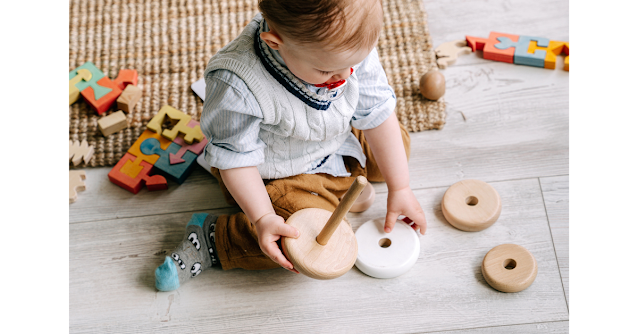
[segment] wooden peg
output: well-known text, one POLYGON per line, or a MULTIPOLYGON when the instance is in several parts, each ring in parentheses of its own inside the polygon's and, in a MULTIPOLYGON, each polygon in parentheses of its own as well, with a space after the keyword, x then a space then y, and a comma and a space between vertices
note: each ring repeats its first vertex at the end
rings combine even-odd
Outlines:
POLYGON ((536 277, 538 269, 536 261, 534 257, 528 250, 521 246, 513 244, 505 244, 494 247, 485 256, 481 267, 483 275, 487 283, 495 289, 504 292, 518 292, 524 290, 532 284, 536 277))
POLYGON ((343 200, 341 201, 316 239, 320 245, 326 245, 328 241, 356 200, 368 182, 366 178, 362 176, 358 176, 344 196, 343 200))
POLYGON ((300 233, 299 238, 282 238, 282 248, 285 255, 300 273, 315 279, 331 279, 339 277, 351 269, 357 259, 357 241, 350 225, 344 217, 368 182, 363 176, 358 176, 334 212, 316 208, 311 208, 299 210, 289 217, 286 223, 298 229, 300 233))
POLYGON ((450 224, 459 229, 465 231, 480 231, 485 229, 494 224, 500 215, 501 211, 501 201, 499 195, 493 187, 483 181, 470 179, 461 181, 456 183, 449 188, 444 195, 441 204, 443 215, 450 224))

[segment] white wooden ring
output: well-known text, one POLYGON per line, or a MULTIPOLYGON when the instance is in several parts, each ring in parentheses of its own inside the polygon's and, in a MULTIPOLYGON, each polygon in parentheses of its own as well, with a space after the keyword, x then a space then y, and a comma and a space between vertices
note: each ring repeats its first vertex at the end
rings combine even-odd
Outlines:
POLYGON ((500 215, 501 211, 501 202, 500 197, 494 188, 485 182, 478 180, 469 179, 460 181, 452 185, 446 192, 443 197, 441 204, 443 215, 450 224, 459 229, 465 231, 480 231, 485 229, 494 224, 500 215))
POLYGON ((532 284, 536 277, 538 269, 536 261, 534 257, 528 250, 521 246, 513 244, 505 244, 494 247, 485 256, 481 267, 483 275, 487 283, 495 289, 504 292, 518 292, 524 290, 532 284))
POLYGON ((379 278, 393 278, 401 275, 407 272, 416 262, 418 258, 420 250, 420 242, 417 234, 412 227, 402 221, 397 221, 394 228, 391 233, 385 233, 384 228, 385 221, 383 218, 369 221, 360 226, 355 234, 358 246, 358 253, 355 265, 362 272, 372 277, 379 278))

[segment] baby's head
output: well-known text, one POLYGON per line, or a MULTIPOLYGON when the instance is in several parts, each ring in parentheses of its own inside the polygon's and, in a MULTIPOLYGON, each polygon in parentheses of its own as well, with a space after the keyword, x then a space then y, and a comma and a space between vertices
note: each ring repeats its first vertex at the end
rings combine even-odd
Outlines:
POLYGON ((347 78, 351 73, 350 68, 363 61, 376 45, 383 23, 383 13, 380 0, 259 0, 259 8, 269 27, 270 31, 261 34, 261 38, 273 49, 278 50, 290 71, 299 78, 311 84, 332 83, 347 78))

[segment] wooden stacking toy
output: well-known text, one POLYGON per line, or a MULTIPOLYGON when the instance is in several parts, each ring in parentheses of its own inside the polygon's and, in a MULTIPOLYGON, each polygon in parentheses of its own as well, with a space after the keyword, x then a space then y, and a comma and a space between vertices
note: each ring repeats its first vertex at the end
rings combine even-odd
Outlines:
MULTIPOLYGON (((372 184, 368 182, 348 212, 358 213, 366 211, 374 202, 375 197, 376 193, 372 184)), ((341 201, 344 198, 342 197, 341 201)))
POLYGON ((360 226, 355 234, 358 245, 358 255, 355 263, 356 267, 364 273, 372 277, 379 278, 393 278, 401 275, 407 272, 416 262, 418 258, 420 250, 420 242, 417 234, 413 228, 403 221, 397 221, 393 230, 389 233, 384 232, 385 219, 380 219, 369 221, 360 226))
POLYGON ((351 269, 357 259, 357 240, 349 223, 344 219, 346 214, 368 182, 364 176, 358 176, 353 183, 337 207, 334 212, 316 208, 309 208, 298 211, 289 217, 286 223, 296 228, 300 233, 299 238, 282 238, 282 248, 285 255, 293 265, 296 270, 305 275, 317 279, 333 279, 341 276, 351 269))
POLYGON ((521 246, 513 244, 505 244, 494 247, 485 256, 481 267, 483 275, 487 283, 495 289, 504 292, 518 292, 524 290, 532 284, 536 277, 538 269, 536 261, 534 257, 528 250, 521 246))
POLYGON ((461 181, 454 184, 447 190, 442 199, 441 206, 443 214, 448 222, 455 227, 464 231, 480 231, 485 229, 492 225, 499 218, 501 211, 501 201, 499 195, 493 187, 483 181, 470 179, 461 181))

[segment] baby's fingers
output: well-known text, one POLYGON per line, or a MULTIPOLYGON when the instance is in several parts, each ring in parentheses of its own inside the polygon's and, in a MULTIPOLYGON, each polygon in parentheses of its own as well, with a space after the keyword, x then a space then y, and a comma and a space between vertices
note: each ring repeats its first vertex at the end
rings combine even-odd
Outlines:
POLYGON ((283 267, 291 271, 298 272, 294 269, 292 264, 288 261, 279 248, 275 242, 271 242, 266 245, 265 250, 266 255, 270 257, 273 261, 277 263, 283 267))

